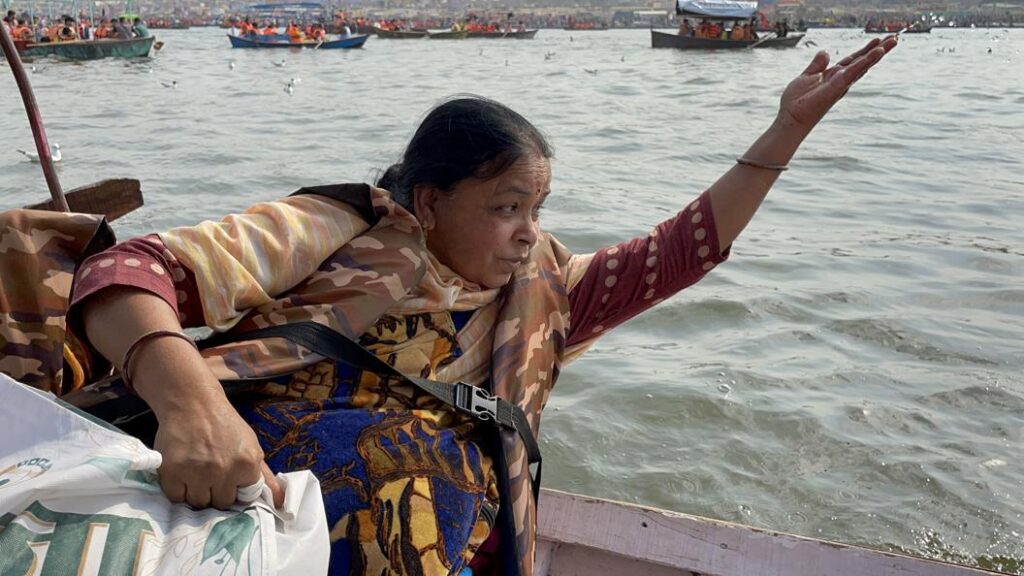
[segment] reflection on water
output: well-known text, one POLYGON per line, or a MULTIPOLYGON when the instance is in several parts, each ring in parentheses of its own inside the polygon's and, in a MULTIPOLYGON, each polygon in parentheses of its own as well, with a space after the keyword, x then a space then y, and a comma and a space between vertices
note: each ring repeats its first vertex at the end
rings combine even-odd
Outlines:
MULTIPOLYGON (((939 30, 910 37, 842 103, 806 143, 725 265, 700 284, 605 337, 585 358, 565 369, 543 426, 547 479, 551 486, 793 532, 1018 572, 1024 553, 1024 376, 1024 228, 1022 70, 1024 32, 996 30, 939 30)), ((274 53, 231 50, 218 29, 161 32, 166 49, 147 62, 50 63, 32 77, 51 139, 62 144, 61 178, 67 188, 104 178, 132 176, 143 180, 147 206, 116 224, 121 237, 211 218, 310 184, 369 179, 394 160, 425 110, 443 96, 468 91, 501 99, 529 117, 549 135, 556 148, 553 189, 542 223, 580 253, 636 235, 678 210, 716 178, 770 122, 783 84, 807 65, 812 49, 693 53, 649 49, 648 31, 608 31, 576 36, 544 29, 533 42, 428 42, 371 40, 362 51, 274 53), (302 78, 290 95, 282 87, 292 78, 302 78)), ((39 200, 45 195, 38 169, 13 152, 32 143, 7 73, 0 82, 8 113, 0 116, 0 190, 6 207, 39 200)), ((814 31, 810 37, 834 58, 866 40, 858 30, 814 31)))

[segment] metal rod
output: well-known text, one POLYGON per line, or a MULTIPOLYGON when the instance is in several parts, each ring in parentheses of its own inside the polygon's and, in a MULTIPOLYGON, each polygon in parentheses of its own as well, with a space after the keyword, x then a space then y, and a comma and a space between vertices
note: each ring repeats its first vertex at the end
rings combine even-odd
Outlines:
POLYGON ((28 78, 13 40, 4 26, 0 24, 0 46, 12 70, 27 112, 41 166, 55 207, 60 211, 69 212, 69 208, 58 179, 37 103, 34 97, 28 78))

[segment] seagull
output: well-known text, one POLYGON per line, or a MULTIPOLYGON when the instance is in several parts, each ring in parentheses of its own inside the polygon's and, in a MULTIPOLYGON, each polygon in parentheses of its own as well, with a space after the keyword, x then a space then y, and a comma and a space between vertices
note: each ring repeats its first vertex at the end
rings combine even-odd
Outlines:
POLYGON ((597 74, 598 70, 596 69, 590 69, 584 68, 584 71, 590 74, 597 74))
POLYGON ((235 69, 235 65, 234 61, 229 61, 229 65, 228 66, 230 70, 234 70, 235 69))
POLYGON ((624 62, 625 61, 625 57, 623 54, 620 59, 620 62, 624 62))
MULTIPOLYGON (((60 162, 62 159, 62 155, 60 149, 60 145, 54 142, 51 146, 51 158, 54 163, 60 162)), ((31 163, 40 163, 39 155, 35 152, 27 151, 20 149, 16 150, 30 160, 31 163)))
POLYGON ((804 46, 808 47, 812 47, 812 46, 816 47, 818 45, 812 40, 808 40, 804 42, 804 46))
POLYGON ((286 61, 283 59, 278 62, 272 62, 272 64, 276 67, 283 67, 286 65, 286 61))
POLYGON ((166 88, 172 88, 172 89, 177 87, 177 83, 175 79, 174 81, 169 82, 163 81, 161 81, 161 84, 166 88))
POLYGON ((294 84, 290 83, 286 83, 284 89, 285 93, 292 94, 294 90, 294 84))
POLYGON ((47 67, 43 66, 44 67, 38 67, 34 65, 32 65, 30 69, 32 73, 40 73, 44 71, 47 67))
POLYGON ((290 79, 289 84, 293 85, 298 85, 303 80, 300 78, 294 77, 290 79))
POLYGON ((544 56, 545 60, 547 61, 551 60, 554 54, 553 52, 546 52, 544 56))

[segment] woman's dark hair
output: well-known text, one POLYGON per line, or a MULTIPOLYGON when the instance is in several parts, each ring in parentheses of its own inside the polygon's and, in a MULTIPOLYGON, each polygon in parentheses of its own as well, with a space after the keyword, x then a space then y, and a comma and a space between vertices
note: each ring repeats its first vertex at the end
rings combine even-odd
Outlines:
POLYGON ((488 179, 499 175, 520 159, 531 154, 538 154, 546 158, 553 158, 554 151, 540 132, 524 117, 502 104, 479 96, 460 96, 442 103, 429 112, 421 123, 404 151, 401 161, 388 168, 379 178, 376 185, 390 191, 394 200, 413 213, 413 189, 417 184, 430 184, 448 193, 457 183, 469 177, 488 179))

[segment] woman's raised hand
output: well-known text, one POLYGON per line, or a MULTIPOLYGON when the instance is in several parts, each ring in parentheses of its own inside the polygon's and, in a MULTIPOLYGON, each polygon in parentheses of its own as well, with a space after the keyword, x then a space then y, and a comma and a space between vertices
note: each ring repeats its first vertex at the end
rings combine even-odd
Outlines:
POLYGON ((836 65, 829 67, 829 54, 825 51, 819 51, 802 74, 790 82, 782 94, 779 113, 779 121, 793 129, 809 133, 831 108, 837 102, 846 94, 850 87, 897 45, 897 37, 893 35, 882 39, 873 39, 859 50, 843 59, 836 65))

